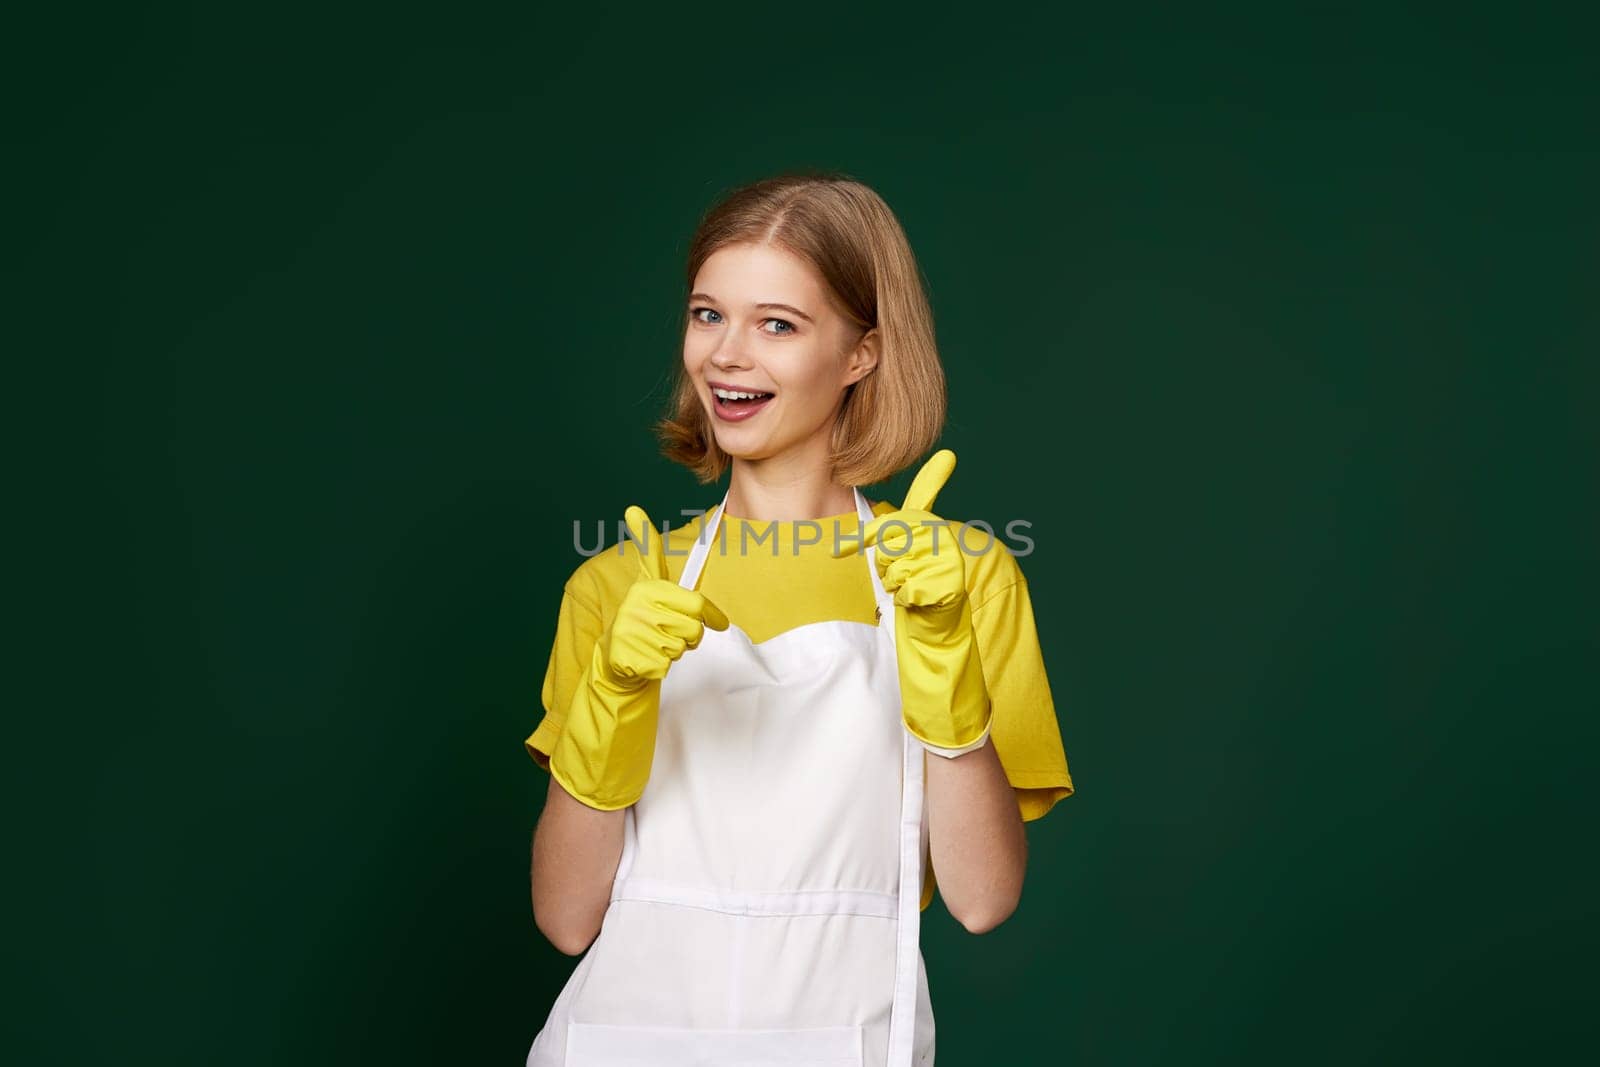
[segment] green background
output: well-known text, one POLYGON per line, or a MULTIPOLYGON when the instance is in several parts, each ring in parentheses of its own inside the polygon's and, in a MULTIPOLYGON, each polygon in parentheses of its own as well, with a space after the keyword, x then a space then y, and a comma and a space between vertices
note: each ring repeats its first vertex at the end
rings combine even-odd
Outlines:
POLYGON ((529 12, 259 7, 230 13, 199 7, 22 16, 9 35, 13 199, 12 526, 18 691, 7 801, 13 816, 13 1063, 519 1063, 574 962, 542 941, 529 914, 528 845, 548 780, 525 756, 576 520, 613 519, 635 501, 660 518, 721 495, 656 456, 650 434, 677 352, 682 260, 697 217, 722 190, 792 167, 839 168, 875 186, 901 217, 928 278, 953 399, 945 444, 961 457, 940 509, 953 517, 1032 522, 1028 576, 1078 794, 1029 827, 1032 860, 1021 910, 993 934, 968 936, 936 902, 924 928, 941 1063, 1185 1064, 1533 1061, 1592 1048, 1594 684, 1600 111, 1591 25, 1537 8, 1096 12, 796 7, 529 12))

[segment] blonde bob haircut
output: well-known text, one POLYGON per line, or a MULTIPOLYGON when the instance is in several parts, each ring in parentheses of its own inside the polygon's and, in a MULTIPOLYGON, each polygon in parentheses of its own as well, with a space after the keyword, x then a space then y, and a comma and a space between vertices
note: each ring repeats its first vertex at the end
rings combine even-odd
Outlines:
MULTIPOLYGON (((686 295, 705 261, 722 247, 743 242, 776 245, 814 267, 839 311, 862 330, 879 329, 879 364, 864 377, 848 386, 832 434, 832 478, 839 484, 858 487, 878 483, 916 462, 940 437, 947 411, 946 381, 936 346, 932 314, 918 266, 901 225, 884 200, 866 185, 840 174, 792 172, 736 188, 706 211, 691 241, 686 267, 686 295)), ((731 460, 717 445, 705 411, 680 361, 667 415, 654 425, 664 456, 691 469, 701 484, 717 481, 731 460)))

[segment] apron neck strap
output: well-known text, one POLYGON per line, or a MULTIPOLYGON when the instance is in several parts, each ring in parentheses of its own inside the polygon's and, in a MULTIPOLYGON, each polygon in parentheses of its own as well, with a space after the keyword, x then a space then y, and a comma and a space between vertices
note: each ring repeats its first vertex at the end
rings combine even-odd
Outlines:
MULTIPOLYGON (((867 565, 874 592, 875 601, 879 610, 880 620, 889 620, 892 626, 893 612, 893 596, 885 591, 876 564, 877 546, 872 546, 865 550, 867 565)), ((859 488, 855 488, 858 513, 863 528, 876 517, 859 488)))
POLYGON ((702 516, 701 532, 696 538, 680 578, 680 585, 687 589, 693 590, 696 586, 710 548, 710 544, 717 534, 722 514, 725 509, 727 498, 726 493, 723 500, 711 511, 702 516))

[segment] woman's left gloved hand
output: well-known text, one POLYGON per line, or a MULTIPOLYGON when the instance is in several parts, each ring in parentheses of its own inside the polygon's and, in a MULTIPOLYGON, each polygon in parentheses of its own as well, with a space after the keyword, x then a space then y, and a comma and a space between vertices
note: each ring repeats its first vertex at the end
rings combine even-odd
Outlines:
POLYGON ((873 519, 864 528, 860 542, 845 542, 835 553, 835 557, 876 545, 875 564, 886 592, 894 594, 896 639, 903 714, 908 729, 928 750, 949 758, 980 747, 988 738, 992 719, 990 701, 982 671, 965 583, 965 562, 954 523, 939 518, 929 509, 956 465, 954 452, 944 448, 932 456, 915 477, 901 508, 873 519))

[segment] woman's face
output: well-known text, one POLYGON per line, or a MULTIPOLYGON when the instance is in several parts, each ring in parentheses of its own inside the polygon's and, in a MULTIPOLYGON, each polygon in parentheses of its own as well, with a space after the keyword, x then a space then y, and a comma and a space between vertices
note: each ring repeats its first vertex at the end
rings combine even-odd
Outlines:
POLYGON ((719 447, 731 456, 747 460, 765 459, 811 443, 825 454, 845 388, 870 372, 877 359, 877 331, 866 334, 837 310, 827 296, 825 285, 808 263, 772 245, 742 243, 722 247, 703 263, 692 286, 684 345, 684 367, 706 411, 719 447), (724 391, 762 394, 754 399, 723 398, 724 391))

